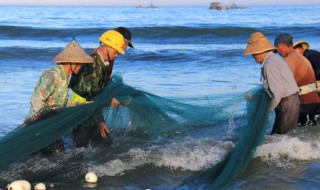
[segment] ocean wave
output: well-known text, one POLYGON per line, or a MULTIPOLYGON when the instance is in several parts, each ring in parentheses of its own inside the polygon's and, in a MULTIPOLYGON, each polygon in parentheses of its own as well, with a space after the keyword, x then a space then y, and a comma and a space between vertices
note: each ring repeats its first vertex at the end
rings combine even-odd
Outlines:
POLYGON ((96 172, 98 176, 113 176, 122 175, 131 170, 134 170, 142 166, 149 164, 159 167, 166 167, 175 170, 180 169, 178 170, 200 171, 209 167, 221 161, 228 151, 235 145, 229 141, 219 141, 207 138, 198 140, 187 138, 185 141, 177 143, 173 143, 161 146, 154 146, 145 149, 137 148, 130 149, 129 151, 118 156, 117 159, 111 160, 104 164, 98 165, 91 163, 89 167, 96 172))
MULTIPOLYGON (((204 40, 224 38, 226 42, 219 42, 222 43, 229 43, 233 41, 243 40, 243 38, 247 39, 251 33, 258 31, 264 32, 267 35, 275 35, 281 32, 287 32, 295 34, 317 35, 320 27, 312 26, 303 26, 305 25, 290 27, 264 27, 260 28, 254 27, 245 27, 221 25, 205 25, 203 26, 196 26, 192 27, 182 26, 144 27, 137 27, 129 28, 133 35, 133 41, 141 42, 142 41, 156 41, 159 43, 168 43, 183 42, 187 43, 194 42, 206 43, 206 41, 204 40)), ((64 38, 69 38, 77 36, 85 37, 87 39, 94 40, 100 36, 104 31, 112 29, 103 27, 99 28, 94 27, 92 28, 50 28, 34 27, 18 26, 2 25, 0 28, 0 39, 10 39, 14 38, 23 39, 21 38, 30 39, 43 39, 54 40, 64 38)))
POLYGON ((102 33, 104 29, 86 28, 69 29, 59 28, 49 28, 33 27, 17 26, 3 25, 1 26, 0 27, 0 35, 2 39, 13 38, 17 38, 19 39, 24 38, 28 39, 33 38, 41 39, 44 38, 54 40, 51 38, 70 38, 76 36, 82 36, 91 35, 97 32, 102 33))
POLYGON ((61 48, 57 49, 57 48, 47 49, 43 49, 23 48, 13 48, 9 49, 5 48, 0 48, 0 54, 2 61, 11 61, 24 62, 29 60, 36 61, 44 61, 44 62, 48 61, 52 61, 54 56, 58 54, 62 49, 61 48))
MULTIPOLYGON (((128 48, 125 55, 120 55, 118 59, 126 59, 132 61, 157 61, 178 63, 183 62, 187 62, 191 60, 208 61, 215 57, 221 57, 220 60, 224 57, 228 58, 242 56, 245 44, 204 44, 199 47, 192 44, 142 44, 137 43, 135 49, 128 48)), ((25 40, 20 41, 16 40, 11 41, 7 40, 0 40, 0 54, 2 61, 7 60, 23 60, 46 61, 51 60, 56 55, 66 46, 69 41, 61 42, 63 41, 49 43, 45 41, 25 40)), ((89 54, 100 44, 96 43, 80 43, 80 44, 85 51, 89 54)))
POLYGON ((301 134, 287 135, 275 135, 267 136, 265 143, 256 149, 255 157, 260 159, 265 162, 269 165, 274 165, 281 168, 287 168, 294 167, 295 161, 300 161, 315 160, 320 159, 320 141, 318 137, 319 133, 319 129, 311 129, 313 131, 318 131, 313 134, 309 131, 310 129, 304 129, 297 132, 301 134))
POLYGON ((162 39, 162 43, 174 43, 173 39, 187 43, 194 42, 201 43, 209 43, 201 40, 230 37, 237 37, 242 36, 245 34, 254 32, 255 28, 245 27, 221 26, 216 26, 192 27, 176 26, 174 27, 153 27, 133 28, 133 33, 138 35, 136 37, 151 40, 162 39))

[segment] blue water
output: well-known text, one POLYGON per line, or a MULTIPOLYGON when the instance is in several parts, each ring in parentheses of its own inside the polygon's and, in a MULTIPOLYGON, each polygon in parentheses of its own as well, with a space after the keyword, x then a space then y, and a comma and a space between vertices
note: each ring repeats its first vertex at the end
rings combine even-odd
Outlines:
MULTIPOLYGON (((134 7, 44 7, 0 6, 0 137, 21 124, 29 108, 29 101, 35 85, 43 70, 53 65, 53 57, 74 37, 88 53, 99 45, 98 37, 106 30, 122 26, 128 27, 133 34, 134 49, 128 48, 125 55, 117 57, 113 73, 121 73, 126 84, 163 97, 172 98, 208 97, 240 94, 260 84, 260 66, 256 64, 251 56, 242 56, 251 33, 258 31, 263 32, 272 43, 279 33, 286 32, 294 36, 294 41, 303 40, 308 41, 312 49, 320 50, 320 6, 307 6, 251 7, 247 9, 220 11, 210 10, 206 7, 161 7, 157 9, 138 9, 134 7)), ((185 175, 204 170, 220 161, 222 157, 233 145, 233 141, 211 139, 218 132, 205 128, 198 131, 196 136, 185 137, 178 143, 171 139, 158 147, 150 146, 133 146, 128 150, 110 156, 110 161, 92 166, 102 180, 99 184, 98 189, 138 189, 149 188, 168 189, 179 185, 185 175)), ((243 175, 232 183, 226 189, 320 189, 320 180, 317 176, 320 171, 319 163, 320 157, 320 140, 317 135, 320 131, 316 128, 298 130, 295 134, 276 136, 267 136, 265 143, 259 147, 254 160, 243 175)), ((79 189, 79 184, 68 184, 67 189, 79 189)), ((221 125, 222 130, 230 131, 230 125, 221 125)))

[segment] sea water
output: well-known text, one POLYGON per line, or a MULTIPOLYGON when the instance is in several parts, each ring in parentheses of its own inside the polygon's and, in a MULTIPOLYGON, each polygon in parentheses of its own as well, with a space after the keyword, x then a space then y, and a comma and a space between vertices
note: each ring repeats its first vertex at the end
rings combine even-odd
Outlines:
MULTIPOLYGON (((23 122, 30 105, 29 100, 39 77, 44 70, 53 65, 53 58, 74 36, 82 47, 89 53, 100 44, 98 39, 104 31, 121 26, 129 28, 133 35, 132 41, 135 48, 128 48, 125 55, 119 55, 116 61, 113 73, 121 74, 126 84, 163 97, 176 99, 201 98, 205 97, 210 102, 221 101, 209 97, 222 97, 232 94, 241 94, 260 84, 260 67, 251 56, 242 56, 251 33, 261 31, 272 43, 278 34, 285 32, 292 34, 294 41, 303 40, 308 41, 312 49, 320 50, 320 6, 263 6, 224 11, 209 10, 208 7, 161 7, 154 9, 138 9, 134 7, 44 7, 22 6, 0 6, 0 138, 23 122)), ((108 158, 106 162, 93 161, 91 168, 99 177, 99 182, 95 189, 169 189, 178 187, 187 176, 203 171, 221 161, 224 155, 232 149, 234 142, 227 138, 215 138, 224 131, 237 133, 227 120, 218 130, 204 127, 182 137, 169 139, 159 139, 159 144, 141 145, 139 134, 135 137, 119 136, 114 149, 98 153, 108 158)), ((320 189, 320 154, 319 149, 320 143, 318 127, 307 127, 287 135, 267 135, 264 144, 258 147, 254 159, 244 173, 225 188, 227 189, 320 189)), ((56 189, 73 189, 86 188, 80 183, 74 183, 55 185, 56 189)), ((0 188, 4 188, 5 184, 1 184, 0 188)))

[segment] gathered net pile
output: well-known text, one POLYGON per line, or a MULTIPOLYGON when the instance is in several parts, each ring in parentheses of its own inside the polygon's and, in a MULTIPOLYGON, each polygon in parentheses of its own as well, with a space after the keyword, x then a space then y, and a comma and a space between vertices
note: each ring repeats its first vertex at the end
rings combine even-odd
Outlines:
POLYGON ((234 149, 226 159, 224 168, 219 174, 217 178, 215 178, 213 183, 210 187, 210 189, 218 189, 224 186, 243 173, 253 157, 256 149, 263 141, 265 135, 267 131, 270 101, 269 97, 267 95, 263 89, 260 89, 260 91, 253 92, 253 99, 247 102, 247 123, 243 131, 234 148, 234 149))
MULTIPOLYGON (((246 104, 246 101, 243 95, 239 96, 223 101, 212 102, 206 105, 193 105, 176 101, 161 97, 136 89, 124 84, 121 77, 113 75, 112 79, 102 92, 95 97, 93 103, 78 106, 56 111, 49 117, 16 129, 0 139, 0 184, 2 185, 18 179, 25 179, 31 182, 48 181, 67 182, 66 179, 73 181, 83 177, 84 169, 82 166, 86 148, 74 148, 70 136, 71 131, 75 129, 80 125, 86 122, 90 122, 94 116, 102 112, 104 116, 109 128, 115 128, 119 132, 128 134, 133 133, 138 133, 150 139, 156 139, 162 136, 167 136, 186 132, 190 127, 195 128, 199 126, 213 126, 223 122, 227 122, 231 119, 242 121, 248 121, 235 147, 235 151, 232 152, 230 157, 226 158, 228 164, 224 165, 225 170, 222 173, 216 180, 220 181, 217 186, 227 183, 226 176, 231 175, 231 179, 235 178, 243 171, 253 155, 255 149, 262 141, 267 121, 267 114, 268 100, 262 88, 253 89, 254 98, 246 104), (65 148, 64 153, 57 156, 47 156, 37 153, 44 148, 63 138, 65 148), (109 107, 112 98, 116 98, 121 102, 128 105, 115 108, 109 107)), ((215 173, 219 173, 222 169, 218 169, 214 172, 207 173, 211 179, 218 177, 215 173)))
POLYGON ((183 189, 187 187, 192 189, 201 187, 212 190, 220 189, 224 187, 235 179, 243 173, 249 164, 254 155, 256 148, 261 145, 267 132, 270 125, 269 117, 269 113, 270 99, 262 87, 260 88, 253 89, 247 93, 254 95, 247 101, 246 106, 245 122, 244 127, 240 134, 232 151, 226 155, 224 159, 220 162, 212 167, 189 178, 184 181, 183 185, 176 189, 183 189))

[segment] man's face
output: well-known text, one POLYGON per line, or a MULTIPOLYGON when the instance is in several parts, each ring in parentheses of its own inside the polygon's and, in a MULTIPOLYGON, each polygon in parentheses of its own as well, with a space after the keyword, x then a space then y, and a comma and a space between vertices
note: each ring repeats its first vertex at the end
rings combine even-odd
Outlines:
POLYGON ((252 54, 253 57, 257 63, 262 63, 264 61, 262 56, 260 55, 262 54, 252 54))
POLYGON ((118 51, 109 46, 107 47, 108 49, 109 56, 111 60, 109 61, 115 60, 118 56, 118 51))
POLYGON ((288 48, 284 43, 280 43, 279 45, 278 43, 277 49, 278 53, 283 57, 286 57, 288 54, 288 48))

